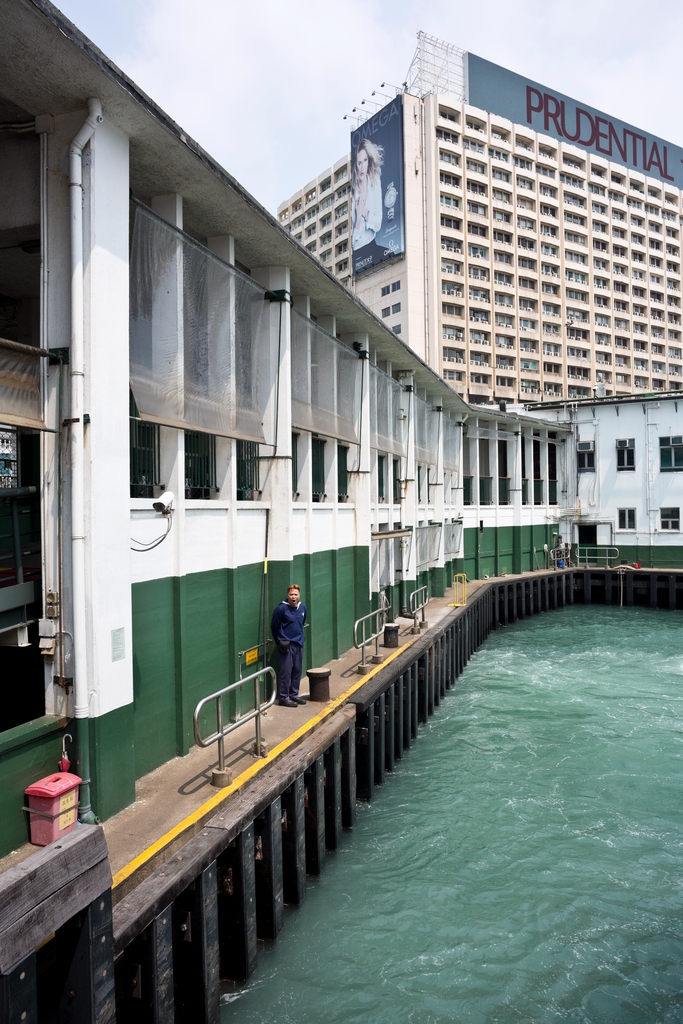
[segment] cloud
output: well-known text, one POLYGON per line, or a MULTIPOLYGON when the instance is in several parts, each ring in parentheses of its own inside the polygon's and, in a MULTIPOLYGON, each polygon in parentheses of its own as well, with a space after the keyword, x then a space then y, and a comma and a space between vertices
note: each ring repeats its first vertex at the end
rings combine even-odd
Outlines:
POLYGON ((490 0, 473 4, 458 0, 344 0, 335 6, 309 0, 290 0, 285 4, 271 0, 147 0, 112 0, 106 5, 77 0, 63 0, 62 9, 125 71, 270 210, 341 156, 348 147, 349 122, 341 119, 385 79, 400 86, 412 57, 419 28, 675 142, 683 142, 683 118, 678 101, 678 50, 683 28, 683 5, 665 0, 649 3, 645 20, 642 5, 630 0, 575 0, 571 5, 545 0, 490 0))

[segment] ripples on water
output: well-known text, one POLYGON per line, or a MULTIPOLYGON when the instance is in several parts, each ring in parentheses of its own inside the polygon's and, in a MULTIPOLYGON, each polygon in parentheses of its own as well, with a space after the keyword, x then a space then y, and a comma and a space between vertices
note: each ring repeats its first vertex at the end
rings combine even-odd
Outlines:
POLYGON ((358 828, 345 836, 341 850, 327 858, 323 877, 311 882, 303 907, 287 912, 282 940, 260 953, 257 972, 246 986, 224 999, 223 1024, 342 1024, 565 1022, 624 1024, 683 1021, 683 833, 680 790, 683 731, 683 631, 679 615, 648 610, 575 607, 531 619, 493 634, 477 654, 372 805, 359 805, 358 828))

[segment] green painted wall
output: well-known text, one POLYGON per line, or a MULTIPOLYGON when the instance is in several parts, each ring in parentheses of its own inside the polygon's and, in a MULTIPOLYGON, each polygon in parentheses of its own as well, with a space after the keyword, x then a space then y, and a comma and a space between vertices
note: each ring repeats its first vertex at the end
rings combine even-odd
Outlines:
MULTIPOLYGON (((463 535, 464 557, 451 562, 453 572, 464 572, 469 579, 477 579, 502 573, 516 573, 544 567, 544 543, 550 548, 554 546, 558 530, 557 524, 539 524, 530 526, 502 527, 466 528, 463 535)), ((450 572, 447 586, 452 582, 452 572, 450 572)))
MULTIPOLYGON (((134 699, 132 721, 134 778, 138 778, 178 754, 185 754, 193 744, 193 711, 199 699, 239 678, 239 652, 263 642, 263 565, 258 563, 231 570, 226 569, 133 585, 133 639, 134 699)), ((268 561, 267 635, 273 608, 286 597, 287 584, 299 583, 309 613, 303 669, 329 661, 352 646, 353 622, 370 609, 368 548, 347 548, 297 556, 290 562, 268 561)), ((252 705, 249 693, 244 693, 240 711, 252 705)), ((270 663, 277 670, 277 654, 271 649, 270 663)), ((243 676, 253 670, 243 667, 243 676)), ((204 720, 212 725, 212 715, 204 720)))
POLYGON ((67 719, 45 716, 1 733, 0 738, 0 818, 2 825, 0 832, 0 857, 5 855, 28 841, 29 831, 27 816, 20 809, 25 803, 24 790, 32 783, 57 771, 61 752, 63 733, 67 730, 67 719))
POLYGON ((626 560, 630 565, 637 561, 645 568, 683 568, 683 546, 675 545, 660 546, 640 545, 626 545, 618 544, 619 556, 619 561, 626 560))
POLYGON ((101 820, 109 818, 135 800, 135 781, 133 705, 129 704, 97 718, 90 719, 90 744, 91 800, 94 813, 101 820))

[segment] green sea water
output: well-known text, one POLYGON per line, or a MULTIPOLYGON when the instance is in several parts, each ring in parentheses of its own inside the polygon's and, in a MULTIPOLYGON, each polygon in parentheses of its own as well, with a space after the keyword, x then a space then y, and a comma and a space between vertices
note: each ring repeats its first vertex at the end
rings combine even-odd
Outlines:
POLYGON ((222 1024, 345 1024, 575 1022, 583 1024, 640 1024, 683 1021, 683 618, 667 611, 575 606, 493 632, 370 805, 359 805, 358 828, 344 836, 342 849, 327 857, 323 876, 310 882, 304 905, 287 911, 282 939, 259 954, 258 970, 248 984, 223 997, 222 1024))

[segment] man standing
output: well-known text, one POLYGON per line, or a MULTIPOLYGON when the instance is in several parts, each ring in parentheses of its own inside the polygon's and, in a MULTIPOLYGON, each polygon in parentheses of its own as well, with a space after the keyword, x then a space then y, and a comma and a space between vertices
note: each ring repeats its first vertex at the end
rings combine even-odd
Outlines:
POLYGON ((292 583, 287 590, 287 599, 279 604, 273 612, 271 623, 271 632, 279 651, 279 705, 291 708, 306 704, 305 700, 299 696, 304 640, 304 626, 308 609, 300 600, 300 587, 292 583))

